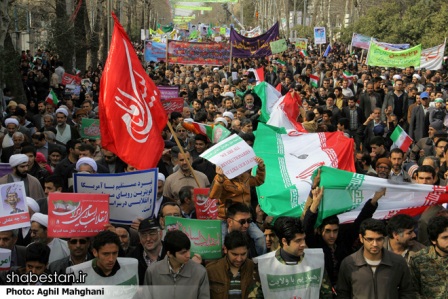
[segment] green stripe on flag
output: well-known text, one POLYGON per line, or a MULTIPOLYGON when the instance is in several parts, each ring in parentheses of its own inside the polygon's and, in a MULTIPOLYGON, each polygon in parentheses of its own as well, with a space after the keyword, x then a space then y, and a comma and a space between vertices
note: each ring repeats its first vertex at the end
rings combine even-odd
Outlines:
POLYGON ((394 143, 398 140, 400 136, 403 132, 403 129, 399 126, 397 126, 393 132, 390 137, 391 139, 394 143))
MULTIPOLYGON (((264 160, 266 167, 266 173, 269 173, 269 180, 265 180, 265 183, 260 186, 256 187, 258 197, 262 210, 269 215, 288 216, 292 216, 296 217, 301 214, 303 208, 302 204, 298 205, 299 201, 299 194, 296 185, 292 184, 291 180, 287 171, 286 159, 283 157, 285 150, 282 138, 282 134, 278 134, 269 126, 259 122, 255 136, 263 136, 263 138, 255 138, 254 150, 256 155, 264 160)), ((304 198, 303 202, 307 201, 304 198)))
MULTIPOLYGON (((359 191, 365 180, 365 175, 350 172, 324 166, 320 167, 321 173, 320 187, 324 186, 324 192, 322 200, 319 207, 318 217, 316 223, 316 227, 320 225, 325 218, 345 212, 349 211, 359 206, 364 200, 363 192, 359 191)), ((313 180, 318 170, 316 170, 313 175, 313 180)))

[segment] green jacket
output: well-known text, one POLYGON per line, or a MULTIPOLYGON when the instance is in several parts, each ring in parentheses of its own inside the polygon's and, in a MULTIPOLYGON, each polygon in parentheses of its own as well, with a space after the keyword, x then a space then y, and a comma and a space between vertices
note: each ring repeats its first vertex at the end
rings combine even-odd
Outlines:
POLYGON ((412 283, 419 294, 418 298, 444 299, 448 298, 448 258, 439 256, 436 252, 434 246, 430 246, 416 253, 409 261, 412 283))

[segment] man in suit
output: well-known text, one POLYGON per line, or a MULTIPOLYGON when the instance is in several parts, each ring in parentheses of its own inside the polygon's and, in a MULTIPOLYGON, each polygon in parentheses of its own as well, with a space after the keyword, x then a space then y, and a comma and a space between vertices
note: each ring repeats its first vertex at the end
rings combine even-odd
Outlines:
POLYGON ((368 82, 370 83, 367 83, 366 91, 365 93, 361 93, 360 100, 360 107, 364 114, 365 119, 369 117, 372 113, 374 108, 381 108, 383 104, 382 100, 379 94, 375 92, 374 91, 374 85, 372 82, 368 82))
POLYGON ((89 238, 83 237, 74 237, 69 239, 67 243, 70 252, 69 256, 64 257, 49 264, 50 273, 66 274, 66 268, 75 265, 79 264, 92 259, 93 257, 89 252, 90 242, 89 238))
POLYGON ((429 96, 428 92, 421 92, 420 97, 421 105, 416 106, 411 113, 411 121, 409 125, 409 135, 413 140, 417 141, 424 137, 428 137, 429 121, 429 96))
POLYGON ((32 135, 32 141, 37 152, 39 152, 43 154, 48 161, 48 156, 49 152, 53 150, 54 148, 58 148, 61 152, 65 152, 66 150, 62 145, 50 143, 47 142, 45 134, 42 132, 37 132, 32 135))
POLYGON ((0 248, 7 249, 11 250, 11 261, 10 266, 12 270, 14 270, 25 266, 25 255, 26 247, 24 246, 16 245, 17 240, 19 231, 17 228, 12 230, 0 231, 0 248))
POLYGON ((353 136, 356 145, 356 149, 359 150, 360 148, 361 141, 360 137, 358 133, 358 128, 364 123, 365 119, 364 113, 361 108, 356 106, 356 101, 353 97, 348 100, 348 106, 342 108, 341 114, 342 118, 345 118, 349 120, 349 128, 345 128, 349 130, 351 136, 353 136))

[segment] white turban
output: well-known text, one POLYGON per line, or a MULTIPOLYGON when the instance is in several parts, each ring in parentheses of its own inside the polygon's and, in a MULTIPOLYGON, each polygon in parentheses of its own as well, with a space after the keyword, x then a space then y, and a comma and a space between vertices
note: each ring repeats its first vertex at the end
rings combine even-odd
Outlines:
POLYGON ((13 168, 17 166, 26 162, 27 164, 29 160, 29 157, 24 154, 15 154, 10 157, 9 162, 10 166, 13 168))
POLYGON ((57 113, 61 113, 63 114, 67 117, 68 116, 68 112, 67 109, 63 108, 58 108, 56 111, 56 115, 57 113))
POLYGON ((36 213, 40 212, 40 208, 38 204, 34 199, 30 197, 26 197, 26 202, 28 207, 30 208, 36 213))
POLYGON ((229 97, 234 98, 234 93, 229 91, 227 92, 226 92, 222 95, 225 97, 229 97))
POLYGON ((413 74, 412 77, 417 78, 415 79, 420 80, 421 79, 420 75, 416 74, 413 74))
POLYGON ((87 164, 91 166, 94 171, 97 172, 97 165, 95 161, 91 158, 87 157, 83 157, 79 159, 76 164, 76 170, 79 171, 79 167, 83 164, 87 164))
POLYGON ((227 111, 223 113, 223 117, 228 117, 232 120, 234 120, 234 114, 232 112, 228 111, 227 111))
POLYGON ((5 121, 5 125, 7 126, 9 124, 16 124, 14 125, 19 126, 19 123, 17 119, 13 118, 7 118, 5 121))
POLYGON ((163 173, 158 173, 158 181, 163 181, 164 183, 166 179, 163 173))
POLYGON ((48 215, 47 215, 40 213, 35 213, 31 218, 31 222, 36 222, 45 227, 48 227, 48 215))
POLYGON ((398 80, 396 79, 401 79, 401 76, 397 74, 393 76, 393 79, 398 80))
POLYGON ((219 71, 219 68, 215 68, 217 67, 213 68, 214 73, 216 70, 216 72, 219 71))
POLYGON ((226 119, 222 117, 217 117, 214 122, 216 125, 219 121, 220 122, 224 123, 227 128, 227 126, 228 124, 226 119))

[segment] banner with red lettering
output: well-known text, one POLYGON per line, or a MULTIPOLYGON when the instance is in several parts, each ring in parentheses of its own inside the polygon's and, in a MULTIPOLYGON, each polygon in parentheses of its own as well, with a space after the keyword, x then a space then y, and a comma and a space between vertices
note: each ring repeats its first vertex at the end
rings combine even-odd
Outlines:
POLYGON ((109 222, 109 194, 66 193, 50 193, 48 199, 48 237, 68 238, 73 237, 91 237, 96 235, 105 229, 105 225, 109 222))
POLYGON ((169 40, 167 52, 168 54, 168 63, 171 64, 203 65, 219 66, 228 64, 230 57, 230 49, 229 45, 222 43, 206 43, 186 42, 171 40, 169 40))

